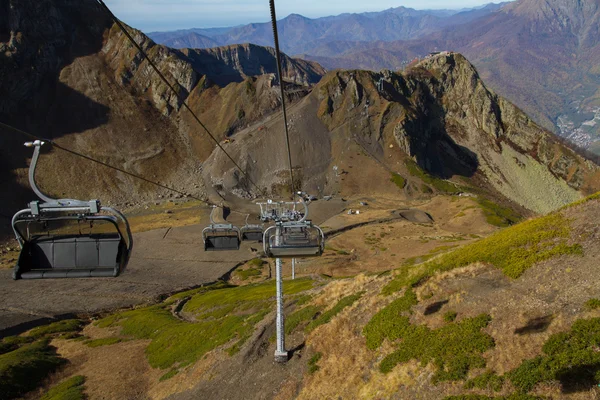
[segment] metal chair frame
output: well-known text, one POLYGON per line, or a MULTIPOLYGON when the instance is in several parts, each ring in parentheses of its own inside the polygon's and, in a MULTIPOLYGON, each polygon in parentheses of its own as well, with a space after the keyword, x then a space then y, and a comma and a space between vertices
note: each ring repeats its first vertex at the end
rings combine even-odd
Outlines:
POLYGON ((261 207, 261 215, 269 216, 273 209, 280 213, 280 218, 275 217, 275 224, 264 231, 263 238, 263 250, 268 257, 281 258, 289 258, 319 256, 323 254, 325 243, 325 237, 321 228, 315 225, 308 219, 309 211, 307 206, 300 192, 297 194, 301 201, 273 203, 275 202, 258 203, 261 207), (304 213, 299 212, 296 207, 299 203, 303 205, 304 213), (290 217, 300 217, 296 220, 289 220, 290 217), (313 236, 309 235, 312 230, 313 236))
POLYGON ((35 147, 29 170, 29 182, 36 195, 41 199, 29 203, 29 208, 18 211, 12 218, 12 228, 21 248, 21 253, 13 274, 13 279, 88 277, 116 277, 124 270, 130 258, 133 247, 133 239, 129 223, 124 215, 114 208, 102 206, 99 200, 86 201, 70 199, 52 199, 41 192, 35 181, 35 172, 43 141, 26 142, 25 147, 35 147), (83 221, 87 222, 104 221, 115 226, 115 232, 107 234, 83 234, 32 236, 28 226, 33 222, 43 223, 48 221, 83 221), (41 255, 48 264, 48 268, 32 268, 28 270, 26 265, 32 263, 34 258, 41 255), (115 256, 114 263, 103 257, 101 247, 115 256), (71 266, 56 266, 56 259, 65 260, 71 266), (78 265, 88 263, 97 255, 97 265, 78 265), (28 225, 25 231, 20 227, 24 224, 28 225), (55 251, 63 256, 55 255, 55 251), (104 266, 99 266, 103 263, 108 263, 104 266))
POLYGON ((240 236, 242 241, 254 241, 261 242, 263 239, 264 229, 264 225, 254 224, 249 224, 248 221, 249 215, 247 215, 245 224, 240 230, 240 236))
POLYGON ((213 214, 217 207, 213 207, 210 215, 211 225, 203 229, 202 233, 205 251, 216 251, 239 250, 241 238, 240 229, 232 224, 219 224, 214 222, 213 214))

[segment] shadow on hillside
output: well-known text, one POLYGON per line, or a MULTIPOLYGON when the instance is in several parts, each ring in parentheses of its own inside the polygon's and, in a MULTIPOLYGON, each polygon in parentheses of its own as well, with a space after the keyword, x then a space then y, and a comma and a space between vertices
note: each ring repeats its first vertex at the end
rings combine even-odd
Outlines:
POLYGON ((410 155, 415 157, 420 167, 429 173, 440 178, 447 179, 457 175, 465 177, 472 177, 477 171, 479 164, 477 155, 466 147, 459 145, 455 139, 460 137, 462 133, 459 129, 448 124, 446 120, 446 113, 439 97, 431 93, 429 86, 420 81, 416 83, 416 88, 409 89, 405 81, 400 79, 393 85, 388 82, 383 82, 382 91, 385 98, 391 101, 401 104, 406 110, 410 110, 404 125, 405 139, 408 146, 410 155))
MULTIPOLYGON (((33 115, 30 119, 26 116, 19 118, 12 116, 0 115, 0 121, 37 136, 48 139, 55 139, 66 135, 78 133, 104 125, 108 122, 110 109, 92 100, 80 93, 59 82, 56 86, 55 93, 52 97, 51 104, 45 115, 41 114, 33 115)), ((0 128, 0 184, 2 188, 0 192, 0 212, 3 220, 25 206, 30 201, 37 198, 26 183, 24 187, 29 161, 33 152, 31 148, 26 148, 22 144, 33 139, 13 131, 0 128), (20 169, 18 178, 15 171, 20 169)), ((49 146, 43 146, 39 167, 44 169, 43 156, 51 151, 60 152, 61 150, 53 149, 49 146)), ((75 164, 64 168, 78 168, 75 164)), ((60 170, 55 172, 60 175, 60 170)))
POLYGON ((525 335, 534 333, 538 333, 545 332, 550 325, 553 320, 553 315, 548 315, 546 316, 530 319, 525 326, 515 329, 514 333, 518 335, 525 335))
POLYGON ((566 369, 557 373, 557 377, 562 386, 562 393, 569 394, 588 391, 597 385, 597 375, 600 370, 600 364, 588 364, 566 369))
MULTIPOLYGON (((61 70, 72 63, 76 58, 99 53, 103 44, 103 32, 113 24, 96 5, 86 2, 67 7, 57 3, 44 1, 39 7, 30 7, 29 2, 18 3, 0 18, 0 32, 3 38, 10 38, 10 32, 15 29, 20 38, 17 46, 11 50, 12 54, 0 67, 0 84, 3 94, 0 100, 0 121, 29 133, 45 138, 56 139, 66 135, 78 133, 104 125, 108 122, 110 109, 60 82, 61 70)), ((35 197, 28 184, 26 175, 33 149, 23 147, 23 143, 33 139, 0 127, 0 217, 1 222, 0 235, 10 229, 10 217, 35 197)), ((73 164, 64 168, 78 168, 73 164)), ((46 147, 42 152, 46 153, 51 150, 46 147)), ((55 171, 59 177, 61 171, 55 171)))

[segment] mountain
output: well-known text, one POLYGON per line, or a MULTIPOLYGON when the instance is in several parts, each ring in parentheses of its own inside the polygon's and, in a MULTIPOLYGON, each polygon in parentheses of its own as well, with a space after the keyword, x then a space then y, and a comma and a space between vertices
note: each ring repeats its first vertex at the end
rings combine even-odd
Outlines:
MULTIPOLYGON (((249 44, 233 45, 207 49, 185 49, 181 51, 198 72, 208 77, 215 82, 224 86, 232 82, 240 82, 251 76, 257 76, 272 73, 277 70, 275 49, 249 44)), ((316 84, 326 72, 319 64, 299 59, 293 59, 283 54, 281 62, 283 73, 287 80, 299 85, 310 86, 316 84)))
MULTIPOLYGON (((390 72, 376 73, 365 71, 334 71, 326 75, 310 94, 289 110, 293 161, 300 186, 311 191, 327 192, 332 189, 332 168, 334 164, 349 172, 344 178, 341 194, 349 196, 368 188, 372 192, 387 192, 386 183, 366 177, 390 174, 379 162, 407 180, 405 197, 422 193, 423 180, 415 176, 412 162, 432 176, 452 180, 459 184, 493 193, 531 211, 546 212, 597 190, 599 168, 565 146, 552 134, 539 127, 515 106, 489 90, 480 78, 476 70, 462 55, 452 53, 437 56, 424 61, 404 74, 390 72), (353 153, 356 148, 368 158, 348 159, 344 154, 353 153), (335 144, 340 142, 348 143, 349 148, 335 144), (360 171, 349 169, 361 164, 360 171)), ((227 147, 260 186, 271 188, 285 184, 285 157, 271 157, 258 164, 252 160, 264 160, 265 135, 252 128, 236 133, 236 142, 227 147)), ((205 179, 224 193, 242 191, 247 184, 235 171, 222 153, 215 151, 207 161, 208 167, 204 169, 205 179), (221 171, 228 172, 221 178, 221 171)), ((279 132, 281 119, 265 123, 265 132, 279 132)), ((283 137, 273 135, 268 144, 276 149, 284 147, 283 137)))
MULTIPOLYGON (((349 14, 311 19, 298 14, 291 14, 278 22, 282 49, 289 54, 298 54, 308 52, 317 47, 338 41, 390 41, 416 38, 443 28, 463 23, 493 12, 499 8, 502 4, 490 4, 485 7, 476 9, 459 11, 443 10, 418 10, 402 7, 393 8, 380 12, 349 14)), ((194 29, 186 31, 149 33, 149 36, 159 43, 169 46, 177 43, 177 48, 195 46, 179 46, 179 44, 192 43, 192 34, 199 33, 209 37, 221 45, 228 44, 250 43, 266 46, 273 44, 271 23, 255 23, 232 28, 225 31, 203 31, 194 29)))
MULTIPOLYGON (((197 196, 204 196, 204 184, 198 172, 215 145, 187 112, 181 109, 181 102, 163 83, 149 65, 93 0, 28 1, 1 2, 2 6, 9 5, 7 14, 2 13, 0 34, 0 120, 111 164, 197 196)), ((171 82, 177 81, 182 95, 218 140, 278 110, 281 99, 274 77, 273 51, 255 46, 232 46, 222 50, 181 52, 157 45, 140 32, 132 29, 132 34, 171 82)), ((54 197, 97 198, 124 205, 173 196, 169 191, 157 191, 156 187, 46 146, 37 173, 41 188, 54 197)), ((33 198, 27 183, 27 166, 31 151, 22 146, 28 138, 3 130, 0 136, 0 179, 3 183, 0 200, 6 215, 22 207, 33 198)), ((284 57, 285 77, 294 98, 307 89, 304 85, 296 88, 292 81, 306 85, 316 82, 324 71, 316 64, 284 57)))
POLYGON ((171 39, 165 40, 161 42, 165 46, 178 49, 187 48, 205 48, 218 47, 220 43, 209 37, 192 32, 183 36, 178 36, 171 39))
MULTIPOLYGON (((596 168, 532 122, 526 115, 487 89, 470 63, 459 54, 447 54, 428 60, 406 75, 352 71, 328 73, 314 88, 310 87, 326 72, 316 64, 284 58, 284 68, 288 100, 295 103, 290 110, 292 156, 300 188, 323 194, 339 191, 350 196, 370 190, 406 199, 459 190, 481 190, 499 201, 534 213, 551 210, 596 190, 596 168), (348 172, 355 162, 348 157, 342 142, 352 143, 358 153, 364 154, 363 168, 337 182, 331 171, 334 164, 348 172), (400 191, 387 180, 373 180, 370 176, 388 176, 392 172, 401 176, 408 183, 400 191), (442 180, 451 178, 461 189, 442 180), (381 79, 385 89, 375 90, 381 79), (385 162, 391 155, 392 167, 385 162)), ((207 136, 116 26, 111 23, 91 0, 72 7, 70 0, 44 3, 51 13, 22 2, 12 4, 8 26, 11 38, 2 44, 2 89, 9 94, 0 100, 3 120, 114 165, 201 197, 212 196, 214 201, 257 196, 257 192, 207 136), (99 21, 95 26, 84 23, 91 19, 99 21)), ((285 192, 288 166, 286 148, 283 142, 279 92, 273 73, 273 50, 251 45, 228 46, 209 50, 175 50, 156 44, 139 31, 130 31, 170 81, 177 81, 181 95, 219 141, 227 137, 235 140, 225 148, 260 188, 275 197, 285 192)), ((133 204, 167 196, 168 192, 113 171, 103 169, 54 150, 44 155, 38 176, 42 187, 58 197, 98 198, 133 204), (89 186, 88 180, 102 183, 89 186)), ((3 192, 3 200, 13 210, 28 199, 25 181, 28 152, 20 146, 23 138, 3 132, 3 176, 14 189, 3 192)))
POLYGON ((495 12, 471 22, 456 26, 414 41, 382 42, 364 43, 349 49, 338 57, 327 57, 323 52, 305 58, 320 61, 326 68, 357 67, 378 70, 382 68, 396 69, 405 67, 407 62, 418 56, 423 57, 433 50, 453 50, 465 54, 481 72, 483 78, 499 93, 508 98, 524 110, 545 127, 560 133, 583 148, 595 148, 594 143, 600 140, 600 77, 597 66, 600 61, 600 49, 598 45, 600 15, 598 2, 594 0, 573 1, 569 0, 518 0, 495 12))

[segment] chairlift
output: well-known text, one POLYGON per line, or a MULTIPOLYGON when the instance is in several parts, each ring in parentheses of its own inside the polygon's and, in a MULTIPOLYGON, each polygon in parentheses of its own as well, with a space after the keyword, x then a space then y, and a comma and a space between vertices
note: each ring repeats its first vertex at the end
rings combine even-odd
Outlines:
POLYGON ((210 215, 211 225, 203 229, 202 233, 204 242, 204 247, 205 251, 237 250, 239 250, 240 242, 240 229, 231 224, 218 224, 214 222, 213 214, 217 207, 213 207, 210 215))
POLYGON ((253 224, 248 224, 248 220, 249 214, 246 218, 246 224, 240 229, 241 235, 241 241, 256 241, 261 242, 263 239, 264 228, 263 225, 253 224))
POLYGON ((323 232, 320 227, 312 224, 312 222, 306 219, 308 215, 308 208, 301 196, 300 202, 304 206, 305 212, 296 214, 302 218, 294 221, 277 221, 275 225, 265 230, 263 237, 263 245, 265 254, 270 257, 279 258, 289 258, 319 256, 323 254, 325 243, 325 237, 323 232))
POLYGON ((67 199, 52 199, 43 194, 35 184, 35 170, 43 141, 37 141, 24 144, 28 147, 34 147, 34 152, 29 171, 29 181, 33 190, 40 199, 29 203, 29 208, 17 212, 12 219, 12 227, 21 249, 13 274, 13 279, 70 278, 95 277, 116 277, 124 270, 129 260, 133 246, 133 240, 129 224, 124 215, 116 209, 102 206, 99 200, 86 201, 67 199), (104 228, 94 233, 94 227, 104 228), (81 230, 82 224, 90 231, 81 230), (76 224, 77 230, 69 231, 76 224))

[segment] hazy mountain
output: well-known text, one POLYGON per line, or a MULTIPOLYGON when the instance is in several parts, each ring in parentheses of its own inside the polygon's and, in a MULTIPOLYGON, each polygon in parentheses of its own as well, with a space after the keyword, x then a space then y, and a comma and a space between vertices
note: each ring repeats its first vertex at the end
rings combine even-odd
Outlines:
MULTIPOLYGON (((307 53, 313 54, 312 49, 334 41, 387 41, 411 39, 454 25, 467 22, 497 10, 502 5, 492 4, 482 8, 461 11, 443 10, 416 10, 404 7, 392 8, 384 11, 355 14, 348 14, 312 19, 296 14, 292 14, 278 22, 282 49, 290 54, 307 53)), ((248 42, 269 47, 273 43, 271 23, 254 23, 225 30, 193 30, 174 32, 165 32, 149 33, 150 37, 159 43, 167 45, 176 44, 178 48, 190 46, 179 46, 179 44, 192 43, 193 39, 187 37, 194 33, 205 35, 222 45, 244 43, 248 42)))
POLYGON ((162 44, 169 47, 178 49, 185 48, 205 48, 218 47, 220 43, 209 37, 193 32, 192 32, 183 36, 177 36, 167 40, 162 41, 162 44))

